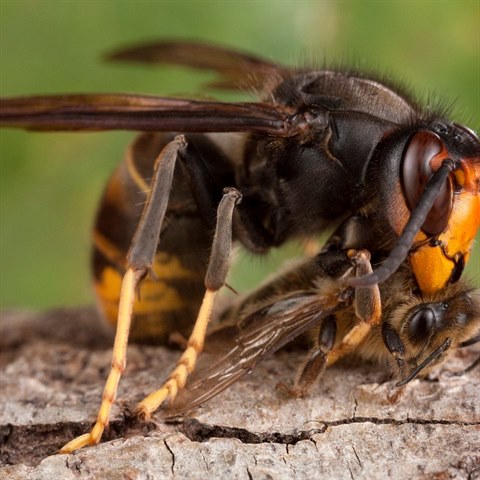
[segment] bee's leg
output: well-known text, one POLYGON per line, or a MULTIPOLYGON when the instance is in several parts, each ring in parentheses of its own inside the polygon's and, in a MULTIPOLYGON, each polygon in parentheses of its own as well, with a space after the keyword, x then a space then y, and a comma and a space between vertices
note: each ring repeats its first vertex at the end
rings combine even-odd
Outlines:
MULTIPOLYGON (((394 358, 395 362, 392 366, 392 370, 396 373, 393 374, 395 378, 406 378, 408 374, 409 370, 407 363, 404 359, 405 348, 404 345, 395 329, 388 323, 382 323, 382 335, 385 345, 394 358)), ((399 387, 388 394, 388 400, 393 404, 397 402, 403 394, 404 390, 404 387, 399 387)))
MULTIPOLYGON (((311 349, 295 383, 294 387, 290 388, 283 383, 279 384, 280 389, 295 397, 300 397, 305 395, 327 366, 332 364, 347 354, 352 352, 364 339, 369 332, 372 324, 378 323, 381 317, 381 301, 378 286, 357 288, 355 292, 355 312, 360 322, 349 331, 338 345, 334 347, 336 332, 336 321, 333 315, 325 318, 320 329, 317 344, 311 349)), ((369 252, 361 250, 350 253, 351 259, 355 266, 357 276, 362 276, 372 271, 369 252)))
POLYGON ((171 188, 175 164, 179 151, 185 144, 185 137, 179 136, 165 146, 155 161, 155 166, 150 191, 130 249, 127 256, 128 268, 123 278, 120 298, 119 311, 110 372, 106 382, 96 423, 90 432, 79 437, 69 442, 61 449, 59 453, 69 453, 82 447, 98 443, 109 420, 111 408, 115 400, 118 383, 126 365, 126 353, 134 300, 136 291, 142 278, 148 274, 153 263, 155 253, 157 248, 161 227, 167 206, 171 188))
POLYGON ((454 372, 449 375, 451 376, 461 376, 466 374, 470 372, 479 366, 480 366, 480 358, 479 356, 476 360, 467 367, 459 371, 454 372))
POLYGON ((220 288, 224 285, 229 266, 232 243, 232 218, 235 205, 241 200, 241 194, 234 188, 224 189, 224 195, 219 205, 217 213, 217 222, 208 269, 205 279, 206 292, 193 330, 188 340, 188 345, 168 379, 159 390, 155 391, 142 400, 137 407, 137 414, 146 420, 166 399, 173 401, 177 394, 178 390, 183 388, 189 375, 194 369, 198 355, 203 349, 206 331, 211 315, 215 297, 220 288))
POLYGON ((300 371, 293 387, 289 387, 283 382, 279 383, 278 387, 292 397, 302 397, 307 394, 315 382, 323 372, 326 366, 328 355, 334 345, 336 333, 336 320, 334 315, 330 315, 323 319, 316 344, 310 351, 303 366, 300 371))
MULTIPOLYGON (((478 357, 471 365, 460 371, 453 373, 452 372, 452 376, 460 376, 466 374, 471 371, 475 369, 476 367, 480 365, 480 357, 478 357)), ((459 344, 459 348, 463 348, 468 347, 475 344, 480 343, 480 335, 477 335, 472 338, 466 341, 459 344)))
POLYGON ((404 378, 408 375, 409 369, 407 364, 404 358, 405 349, 404 345, 394 327, 388 323, 382 323, 382 335, 385 345, 395 359, 396 367, 396 372, 395 376, 398 378, 404 378))
MULTIPOLYGON (((351 329, 345 336, 339 344, 334 347, 328 355, 327 365, 331 365, 344 356, 350 353, 365 339, 369 332, 372 325, 378 323, 381 318, 381 300, 378 285, 355 289, 355 313, 360 322, 351 329)), ((362 276, 372 272, 372 268, 370 262, 370 254, 365 250, 360 250, 351 256, 356 268, 356 276, 362 276)))

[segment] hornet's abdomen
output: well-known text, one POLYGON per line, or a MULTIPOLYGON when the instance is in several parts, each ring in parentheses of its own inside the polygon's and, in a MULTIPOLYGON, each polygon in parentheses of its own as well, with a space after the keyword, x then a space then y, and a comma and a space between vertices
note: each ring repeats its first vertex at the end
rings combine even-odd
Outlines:
MULTIPOLYGON (((199 213, 184 171, 178 161, 175 170, 172 190, 151 275, 143 280, 133 307, 131 338, 137 341, 153 343, 166 343, 171 332, 179 332, 185 336, 189 335, 204 293, 204 280, 212 234, 199 213)), ((99 307, 110 324, 116 325, 122 280, 126 267, 126 256, 146 200, 155 158, 172 137, 156 134, 143 134, 128 149, 125 161, 115 170, 106 187, 99 208, 93 235, 93 263, 94 285, 99 307)))

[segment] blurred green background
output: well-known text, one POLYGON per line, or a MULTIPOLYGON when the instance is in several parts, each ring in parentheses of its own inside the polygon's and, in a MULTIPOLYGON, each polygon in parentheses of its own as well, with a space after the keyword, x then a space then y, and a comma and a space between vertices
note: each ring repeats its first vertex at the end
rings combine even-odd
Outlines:
MULTIPOLYGON (((42 93, 78 92, 129 92, 171 94, 198 92, 207 75, 176 68, 158 69, 132 65, 101 64, 100 56, 116 47, 158 38, 201 39, 236 47, 289 64, 313 58, 387 72, 425 98, 435 90, 449 104, 456 100, 456 118, 478 131, 480 99, 480 1, 436 1, 395 2, 365 1, 338 2, 318 1, 217 1, 42 1, 0 0, 0 92, 3 96, 42 93)), ((89 254, 90 230, 96 205, 103 185, 134 135, 128 133, 44 134, 2 130, 0 134, 0 247, 0 307, 70 305, 93 301, 89 280, 89 254)), ((259 259, 244 255, 230 283, 240 290, 255 286, 258 277, 272 271, 282 255, 275 251, 272 256, 259 259)), ((469 275, 480 284, 479 246, 469 267, 469 275)), ((295 246, 288 248, 288 255, 296 255, 295 246)))

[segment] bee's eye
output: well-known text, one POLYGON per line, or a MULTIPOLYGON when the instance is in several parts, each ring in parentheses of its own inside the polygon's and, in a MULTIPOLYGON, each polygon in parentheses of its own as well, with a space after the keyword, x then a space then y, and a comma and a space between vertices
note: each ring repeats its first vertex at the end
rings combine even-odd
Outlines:
POLYGON ((431 308, 426 307, 419 310, 415 313, 411 319, 408 327, 410 339, 415 343, 428 340, 431 332, 434 327, 436 322, 436 318, 435 313, 431 308))
MULTIPOLYGON (((432 175, 441 165, 441 161, 446 157, 444 144, 438 135, 430 131, 423 130, 414 134, 410 140, 404 153, 402 178, 404 191, 409 208, 413 210, 416 206, 423 192, 428 181, 432 175)), ((444 231, 448 223, 452 206, 453 198, 452 181, 450 176, 439 192, 433 205, 422 227, 423 231, 432 237, 444 231)))

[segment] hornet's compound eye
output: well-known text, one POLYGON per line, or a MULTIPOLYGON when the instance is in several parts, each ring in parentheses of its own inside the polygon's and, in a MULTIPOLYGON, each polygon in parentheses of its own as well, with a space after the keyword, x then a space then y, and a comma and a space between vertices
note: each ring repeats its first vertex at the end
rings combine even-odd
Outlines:
MULTIPOLYGON (((411 138, 404 153, 403 166, 403 187, 409 208, 413 210, 420 198, 430 177, 441 165, 442 160, 448 157, 445 147, 439 136, 430 131, 421 130, 414 134, 411 138)), ((429 236, 434 236, 443 232, 448 224, 453 202, 453 194, 452 181, 449 177, 439 192, 433 205, 421 229, 429 236)))

